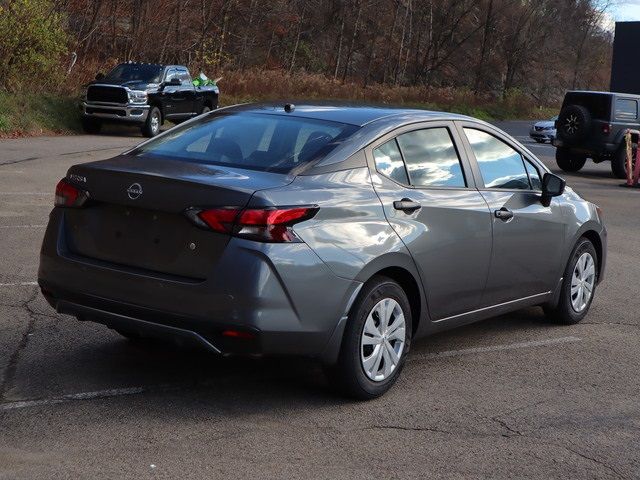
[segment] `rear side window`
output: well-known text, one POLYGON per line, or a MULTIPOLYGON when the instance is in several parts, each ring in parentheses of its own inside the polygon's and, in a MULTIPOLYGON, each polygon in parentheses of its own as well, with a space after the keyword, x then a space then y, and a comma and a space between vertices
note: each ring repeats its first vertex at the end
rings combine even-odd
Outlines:
POLYGON ((465 128, 464 130, 477 160, 483 179, 485 187, 493 189, 531 189, 522 156, 510 146, 492 135, 480 130, 465 128))
POLYGON ((373 153, 377 171, 391 179, 399 183, 407 185, 409 183, 404 163, 399 148, 395 139, 394 139, 374 149, 373 153))
POLYGON ((414 131, 400 135, 397 139, 405 160, 411 184, 420 187, 467 187, 459 158, 448 128, 432 128, 414 131))
POLYGON ((638 116, 637 114, 638 106, 637 101, 631 99, 617 98, 615 106, 615 113, 616 119, 627 120, 636 120, 638 116))
POLYGON ((355 126, 334 122, 279 115, 244 113, 222 113, 215 115, 210 115, 191 123, 176 127, 166 134, 154 139, 132 151, 130 155, 165 157, 169 159, 204 164, 209 164, 280 173, 288 173, 296 167, 320 158, 328 153, 359 129, 355 126))

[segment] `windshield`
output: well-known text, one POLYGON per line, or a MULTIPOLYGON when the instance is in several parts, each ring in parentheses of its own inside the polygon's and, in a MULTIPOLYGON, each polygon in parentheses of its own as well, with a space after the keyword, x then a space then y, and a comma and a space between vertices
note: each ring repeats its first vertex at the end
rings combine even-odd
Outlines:
POLYGON ((104 80, 120 82, 135 81, 139 81, 149 83, 158 83, 161 81, 162 67, 155 65, 129 64, 119 64, 105 76, 104 80))
POLYGON ((278 173, 288 173, 293 169, 327 154, 359 128, 353 125, 281 115, 238 113, 220 113, 208 115, 197 121, 173 129, 166 134, 133 150, 129 155, 142 156, 158 156, 195 163, 219 165, 278 173))

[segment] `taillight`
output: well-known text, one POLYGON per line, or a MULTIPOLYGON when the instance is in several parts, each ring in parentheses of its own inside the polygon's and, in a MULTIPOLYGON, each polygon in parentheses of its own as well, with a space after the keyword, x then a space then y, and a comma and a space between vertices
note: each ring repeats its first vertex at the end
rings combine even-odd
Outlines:
POLYGON ((89 196, 88 192, 77 187, 65 179, 61 179, 56 186, 55 195, 55 206, 62 207, 80 207, 88 200, 89 196))
POLYGON ((603 134, 607 135, 611 133, 612 126, 609 124, 606 124, 602 125, 602 130, 603 134))
POLYGON ((186 211, 187 216, 195 223, 201 227, 206 228, 222 233, 227 233, 236 236, 266 242, 296 242, 300 241, 293 230, 292 226, 313 217, 319 209, 317 206, 307 206, 303 207, 282 207, 255 209, 223 208, 207 209, 190 209, 186 211))

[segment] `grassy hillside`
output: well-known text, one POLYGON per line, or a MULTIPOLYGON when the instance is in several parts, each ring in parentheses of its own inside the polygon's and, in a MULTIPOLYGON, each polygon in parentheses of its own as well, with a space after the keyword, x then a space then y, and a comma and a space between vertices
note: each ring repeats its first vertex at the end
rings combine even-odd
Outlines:
MULTIPOLYGON (((333 99, 386 104, 455 112, 487 120, 497 120, 547 118, 556 113, 553 107, 538 107, 529 97, 514 91, 505 98, 496 99, 475 95, 466 89, 415 87, 392 87, 375 84, 364 88, 361 84, 336 81, 320 75, 301 73, 290 75, 277 71, 228 72, 220 83, 221 92, 220 106, 246 102, 270 100, 333 99)), ((77 95, 37 93, 9 93, 0 91, 0 137, 8 137, 76 133, 81 132, 77 95)))

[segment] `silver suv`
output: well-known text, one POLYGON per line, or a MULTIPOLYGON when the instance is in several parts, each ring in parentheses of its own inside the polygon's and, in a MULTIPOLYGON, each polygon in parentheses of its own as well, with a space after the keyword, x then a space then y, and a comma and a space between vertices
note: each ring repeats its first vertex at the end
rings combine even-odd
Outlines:
POLYGON ((106 325, 130 338, 160 336, 198 344, 220 354, 304 355, 320 359, 336 384, 357 398, 380 396, 397 380, 414 339, 528 306, 541 305, 551 320, 576 324, 586 315, 603 274, 606 255, 606 232, 599 209, 570 189, 522 145, 498 129, 473 118, 437 112, 387 108, 267 104, 225 108, 187 122, 113 159, 72 166, 56 188, 56 199, 42 247, 38 281, 47 300, 57 311, 106 325))

